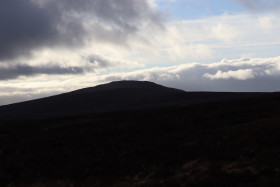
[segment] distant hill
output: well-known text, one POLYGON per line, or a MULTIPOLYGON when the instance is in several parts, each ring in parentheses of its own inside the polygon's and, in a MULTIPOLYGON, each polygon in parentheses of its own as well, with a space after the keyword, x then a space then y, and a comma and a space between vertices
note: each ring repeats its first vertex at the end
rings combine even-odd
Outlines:
POLYGON ((32 119, 81 115, 95 113, 126 110, 175 105, 185 105, 229 99, 258 96, 265 93, 227 93, 205 92, 186 92, 182 90, 166 87, 147 81, 117 81, 106 84, 99 85, 94 87, 86 88, 54 96, 20 103, 3 106, 0 107, 0 120, 11 120, 32 119))

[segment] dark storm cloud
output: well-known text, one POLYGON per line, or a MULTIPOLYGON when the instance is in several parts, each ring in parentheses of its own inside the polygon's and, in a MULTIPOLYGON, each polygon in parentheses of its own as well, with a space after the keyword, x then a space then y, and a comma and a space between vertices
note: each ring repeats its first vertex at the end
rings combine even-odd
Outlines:
POLYGON ((274 10, 279 10, 280 8, 280 1, 278 0, 235 0, 245 7, 251 10, 255 11, 259 11, 274 10))
POLYGON ((2 0, 0 8, 0 61, 8 61, 18 57, 30 55, 30 51, 45 47, 67 47, 81 45, 91 37, 93 37, 99 40, 109 42, 125 42, 126 37, 131 34, 136 32, 141 27, 146 24, 160 25, 160 15, 152 9, 146 0, 120 0, 116 1, 108 0, 61 0, 57 1, 51 0, 2 0))
POLYGON ((0 27, 1 25, 0 34, 0 60, 4 60, 9 59, 21 54, 26 54, 34 47, 43 45, 45 43, 49 43, 50 39, 52 41, 56 37, 57 33, 55 29, 54 19, 51 13, 44 9, 40 9, 34 4, 26 0, 2 0, 0 8, 0 27))
POLYGON ((0 67, 0 80, 14 79, 19 77, 22 76, 33 76, 41 74, 54 75, 58 75, 77 74, 81 74, 86 72, 90 70, 88 68, 76 67, 77 66, 71 67, 61 67, 57 65, 33 66, 25 65, 12 65, 14 66, 6 67, 0 67))

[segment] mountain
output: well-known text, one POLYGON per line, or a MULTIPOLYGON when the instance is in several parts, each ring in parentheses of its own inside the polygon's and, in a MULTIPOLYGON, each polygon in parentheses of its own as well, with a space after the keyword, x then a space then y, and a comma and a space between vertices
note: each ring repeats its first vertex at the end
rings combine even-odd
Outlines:
POLYGON ((176 105, 186 105, 228 99, 257 96, 265 93, 229 93, 207 92, 187 92, 180 90, 166 87, 147 81, 117 81, 110 83, 82 89, 54 96, 20 103, 3 106, 0 107, 0 120, 11 120, 34 119, 80 115, 105 112, 138 109, 176 105))

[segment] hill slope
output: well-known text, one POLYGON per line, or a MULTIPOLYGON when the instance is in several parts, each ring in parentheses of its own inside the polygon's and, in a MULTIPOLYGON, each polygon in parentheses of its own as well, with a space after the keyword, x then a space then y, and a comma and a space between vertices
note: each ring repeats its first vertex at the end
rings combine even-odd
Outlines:
POLYGON ((177 186, 181 187, 192 186, 280 186, 280 149, 279 145, 280 139, 280 93, 275 93, 252 98, 245 98, 184 106, 175 106, 137 110, 103 113, 55 119, 11 122, 1 123, 0 128, 0 186, 52 186, 56 187, 69 186, 129 186, 133 187, 160 186, 177 186))

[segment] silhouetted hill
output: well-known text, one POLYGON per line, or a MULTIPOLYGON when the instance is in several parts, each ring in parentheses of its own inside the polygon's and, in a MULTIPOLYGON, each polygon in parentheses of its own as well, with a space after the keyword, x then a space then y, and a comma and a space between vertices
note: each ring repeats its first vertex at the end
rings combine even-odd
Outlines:
POLYGON ((0 107, 0 120, 10 120, 33 119, 79 115, 104 112, 126 110, 175 105, 186 105, 227 99, 231 99, 245 97, 252 97, 263 94, 265 93, 226 93, 204 92, 186 92, 181 90, 165 87, 151 82, 143 81, 118 81, 89 88, 80 89, 76 91, 40 99, 14 104, 0 107))
POLYGON ((116 81, 106 84, 99 85, 91 88, 88 88, 82 89, 72 92, 73 94, 88 93, 92 93, 100 91, 108 91, 116 89, 140 89, 156 91, 172 93, 173 92, 184 92, 184 91, 172 88, 165 87, 152 82, 146 81, 135 81, 129 80, 131 81, 116 81))

